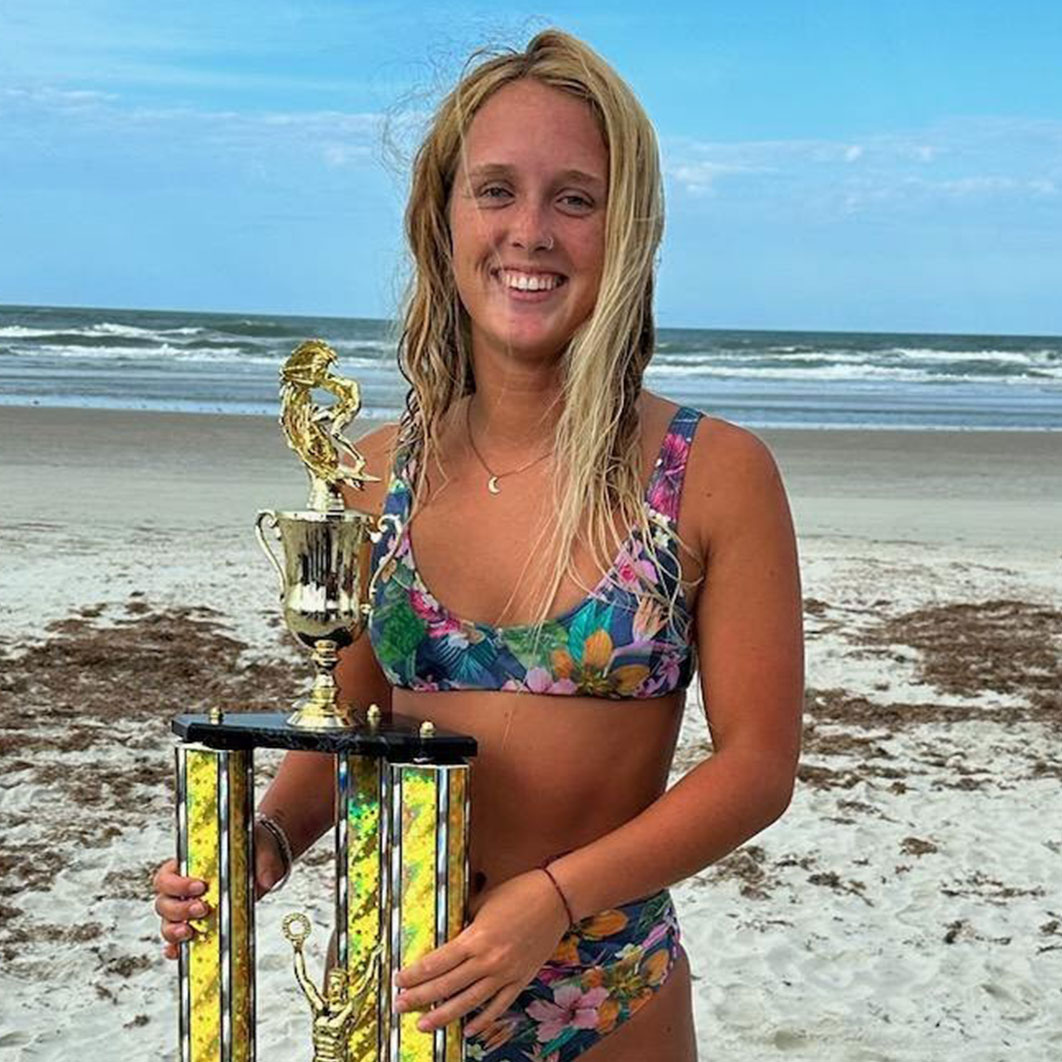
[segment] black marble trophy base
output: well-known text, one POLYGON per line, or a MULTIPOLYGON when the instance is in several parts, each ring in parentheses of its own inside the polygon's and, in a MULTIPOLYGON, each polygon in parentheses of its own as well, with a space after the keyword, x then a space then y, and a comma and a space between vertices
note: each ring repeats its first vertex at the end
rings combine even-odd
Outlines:
POLYGON ((287 712, 225 714, 216 722, 207 714, 187 714, 176 716, 172 721, 172 730, 186 743, 196 743, 218 749, 277 748, 361 756, 411 762, 422 759, 435 763, 457 762, 476 755, 477 745, 475 739, 469 736, 438 729, 429 734, 422 734, 420 721, 399 715, 388 715, 375 724, 361 722, 349 729, 315 730, 292 726, 287 723, 287 712))

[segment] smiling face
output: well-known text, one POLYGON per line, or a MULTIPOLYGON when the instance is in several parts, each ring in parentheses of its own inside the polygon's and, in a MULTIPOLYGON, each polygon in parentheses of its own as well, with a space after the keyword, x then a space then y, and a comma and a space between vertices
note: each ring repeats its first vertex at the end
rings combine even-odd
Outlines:
POLYGON ((476 114, 468 130, 449 205, 454 271, 458 293, 471 321, 473 352, 525 359, 551 359, 559 355, 595 306, 603 268, 609 161, 605 142, 587 102, 527 77, 510 83, 491 95, 476 114))

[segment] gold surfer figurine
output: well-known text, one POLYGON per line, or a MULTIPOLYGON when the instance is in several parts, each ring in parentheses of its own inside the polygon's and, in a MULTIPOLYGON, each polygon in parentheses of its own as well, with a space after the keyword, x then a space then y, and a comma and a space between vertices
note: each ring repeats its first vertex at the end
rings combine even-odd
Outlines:
POLYGON ((281 422, 289 445, 301 458, 311 478, 311 508, 329 508, 323 502, 327 496, 337 497, 339 484, 346 483, 358 489, 377 478, 365 473, 365 459, 342 434, 361 408, 360 388, 356 381, 331 372, 331 366, 338 360, 335 351, 321 339, 314 338, 300 343, 281 368, 281 422), (320 407, 314 403, 313 389, 329 391, 337 399, 330 407, 320 407))
POLYGON ((349 1062, 348 1046, 352 1029, 359 1020, 365 997, 373 982, 379 957, 379 950, 374 954, 366 973, 357 989, 350 994, 346 971, 339 967, 332 968, 327 974, 325 995, 321 994, 307 973, 302 945, 311 932, 310 922, 304 914, 296 912, 286 916, 282 923, 282 932, 293 945, 295 976, 313 1012, 312 1039, 314 1053, 312 1062, 349 1062))

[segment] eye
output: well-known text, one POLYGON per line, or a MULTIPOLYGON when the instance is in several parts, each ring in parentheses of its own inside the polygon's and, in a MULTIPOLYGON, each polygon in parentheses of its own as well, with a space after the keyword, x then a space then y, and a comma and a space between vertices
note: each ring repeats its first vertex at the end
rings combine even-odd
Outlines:
POLYGON ((476 192, 477 198, 497 203, 504 202, 511 194, 508 189, 501 185, 492 184, 483 187, 476 192))
POLYGON ((595 204, 592 199, 582 193, 576 192, 564 192, 557 198, 561 208, 570 213, 586 213, 593 209, 595 204))

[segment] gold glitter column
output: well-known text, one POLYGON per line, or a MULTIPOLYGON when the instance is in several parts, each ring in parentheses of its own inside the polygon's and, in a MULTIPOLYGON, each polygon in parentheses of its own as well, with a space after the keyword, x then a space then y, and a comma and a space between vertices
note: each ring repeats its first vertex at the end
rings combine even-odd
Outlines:
POLYGON ((254 924, 252 871, 253 785, 252 752, 245 750, 218 750, 192 744, 179 744, 176 750, 177 780, 178 860, 180 874, 205 880, 208 887, 204 899, 212 911, 207 918, 192 922, 196 935, 180 947, 179 965, 181 1062, 254 1062, 254 924))
MULTIPOLYGON (((391 765, 391 829, 389 895, 390 977, 455 936, 463 929, 467 887, 467 764, 448 765, 415 763, 391 765)), ((415 1027, 421 1014, 413 1011, 393 1018, 389 1040, 388 1062, 462 1062, 464 1043, 458 1023, 426 1034, 415 1027)))
MULTIPOLYGON (((446 768, 445 784, 448 788, 447 812, 448 826, 444 836, 440 837, 440 849, 446 862, 447 876, 444 939, 453 939, 464 929, 468 892, 468 863, 469 797, 468 786, 469 770, 466 765, 446 768)), ((464 1057, 464 1039, 459 1023, 452 1023, 445 1028, 445 1062, 461 1062, 464 1057)))
MULTIPOLYGON (((386 766, 382 760, 341 753, 336 756, 338 808, 336 835, 336 897, 337 963, 348 970, 348 982, 352 987, 361 984, 369 969, 378 946, 382 944, 383 875, 385 870, 386 825, 381 816, 382 787, 386 766)), ((377 975, 366 994, 361 1018, 353 1028, 348 1042, 349 1062, 378 1062, 381 1044, 387 1041, 381 1025, 386 1014, 380 1006, 380 979, 377 975)), ((382 954, 378 970, 387 969, 382 954)))

